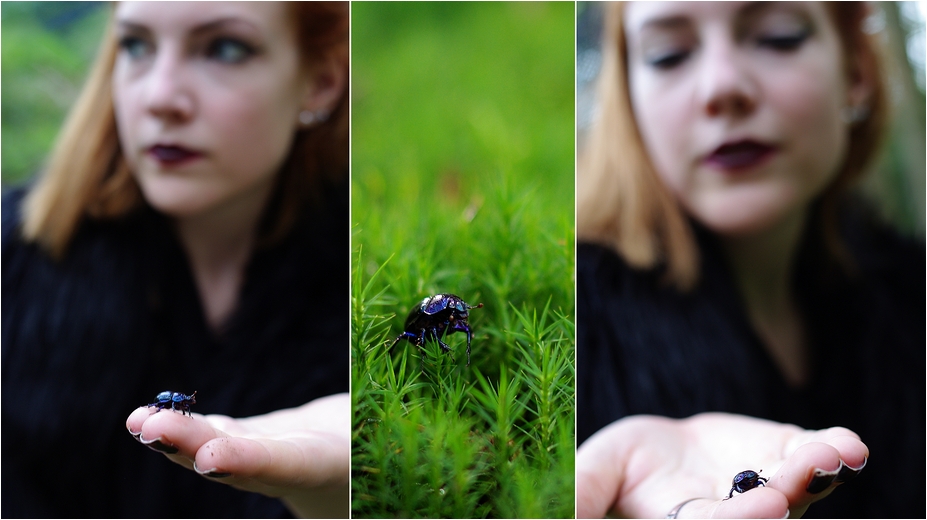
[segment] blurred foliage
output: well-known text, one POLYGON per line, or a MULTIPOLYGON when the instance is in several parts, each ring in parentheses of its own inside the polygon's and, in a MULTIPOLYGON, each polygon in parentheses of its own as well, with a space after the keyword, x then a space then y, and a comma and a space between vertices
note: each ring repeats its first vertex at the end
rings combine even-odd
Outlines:
POLYGON ((0 23, 2 27, 2 95, 0 99, 0 123, 2 134, 2 180, 4 184, 23 182, 39 171, 51 147, 68 110, 77 96, 101 40, 109 14, 106 2, 3 2, 0 6, 0 23))
POLYGON ((863 190, 877 201, 884 217, 906 233, 925 237, 925 195, 927 191, 927 107, 923 88, 924 62, 924 19, 911 16, 913 9, 901 9, 914 2, 879 2, 871 23, 880 36, 885 50, 885 65, 891 110, 891 120, 881 155, 874 162, 862 186, 863 190), (912 43, 919 38, 920 45, 912 43), (920 55, 910 55, 911 51, 920 55))

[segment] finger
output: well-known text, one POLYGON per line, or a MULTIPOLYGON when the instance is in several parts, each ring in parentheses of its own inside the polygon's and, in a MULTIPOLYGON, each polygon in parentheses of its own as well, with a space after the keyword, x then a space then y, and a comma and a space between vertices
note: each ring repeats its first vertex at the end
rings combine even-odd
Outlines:
POLYGON ((127 420, 127 428, 139 442, 153 450, 165 454, 173 461, 192 469, 193 465, 193 460, 198 449, 206 442, 217 437, 225 437, 225 433, 212 427, 201 415, 195 413, 193 417, 166 411, 151 413, 150 409, 143 407, 134 411, 127 420))
POLYGON ((577 518, 604 518, 614 505, 624 479, 624 464, 619 460, 617 443, 612 441, 611 431, 617 431, 617 422, 597 432, 577 449, 575 479, 577 518))
POLYGON ((295 489, 304 489, 347 485, 350 477, 350 441, 347 436, 320 432, 305 431, 297 433, 301 436, 283 440, 269 439, 253 439, 237 437, 221 437, 206 442, 196 453, 195 470, 205 477, 217 479, 239 488, 274 496, 289 494, 295 489))
POLYGON ((789 457, 768 483, 770 487, 782 492, 791 505, 792 511, 796 516, 803 513, 810 504, 827 496, 837 484, 836 479, 842 466, 840 452, 832 445, 820 442, 812 442, 801 446, 789 457))
POLYGON ((152 413, 150 408, 142 406, 138 408, 131 413, 127 419, 126 426, 131 435, 136 438, 141 434, 143 423, 152 413))
POLYGON ((828 442, 838 450, 842 462, 842 466, 836 480, 839 484, 850 480, 854 478, 863 470, 867 463, 869 454, 868 447, 856 437, 842 436, 831 438, 828 442))
POLYGON ((734 497, 728 500, 697 500, 683 506, 677 513, 677 518, 786 518, 789 514, 789 503, 787 498, 780 492, 774 489, 760 487, 734 497))
POLYGON ((640 516, 651 511, 653 500, 635 501, 634 494, 627 491, 641 484, 656 468, 665 466, 668 460, 678 459, 679 433, 678 421, 657 416, 631 416, 612 423, 589 438, 578 448, 576 462, 576 500, 578 517, 601 518, 610 513, 622 515, 640 516), (655 451, 638 449, 645 441, 667 448, 655 451), (620 496, 625 503, 617 504, 620 496))
POLYGON ((812 441, 823 442, 832 446, 837 449, 845 466, 852 468, 858 471, 865 465, 869 455, 868 447, 862 442, 857 434, 845 428, 839 427, 835 427, 824 430, 818 432, 811 437, 812 441))
POLYGON ((838 484, 852 479, 864 468, 868 460, 869 454, 868 447, 860 440, 859 436, 850 430, 840 427, 835 427, 817 431, 811 431, 799 436, 787 446, 785 455, 786 459, 790 457, 802 446, 812 443, 822 443, 831 446, 837 450, 841 463, 838 474, 835 480, 838 484))
POLYGON ((294 425, 301 425, 317 432, 322 431, 333 433, 341 433, 351 431, 351 409, 350 394, 342 393, 316 399, 305 404, 294 408, 279 410, 258 416, 239 419, 224 418, 224 422, 220 421, 223 417, 210 415, 206 418, 215 426, 233 436, 260 437, 273 438, 281 433, 288 436, 294 425))

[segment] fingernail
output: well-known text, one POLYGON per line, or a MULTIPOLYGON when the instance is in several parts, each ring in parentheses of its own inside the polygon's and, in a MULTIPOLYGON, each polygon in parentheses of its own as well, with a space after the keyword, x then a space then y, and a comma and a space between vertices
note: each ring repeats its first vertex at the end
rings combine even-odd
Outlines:
POLYGON ((198 469, 194 461, 194 470, 199 474, 206 477, 215 479, 224 478, 231 476, 231 473, 227 472, 221 472, 216 468, 212 468, 208 470, 202 471, 198 469))
POLYGON ((141 431, 137 432, 132 431, 132 430, 127 428, 128 432, 138 441, 140 438, 142 432, 141 431))
POLYGON ((140 434, 138 439, 142 444, 151 449, 162 453, 171 454, 177 453, 179 449, 169 444, 165 443, 160 440, 160 437, 150 441, 143 439, 140 434))
POLYGON ((844 463, 841 464, 841 467, 836 478, 836 482, 840 483, 849 481, 857 476, 861 472, 868 462, 868 458, 865 458, 862 464, 857 468, 853 468, 849 466, 844 463))
POLYGON ((806 488, 807 493, 816 494, 825 491, 835 480, 838 474, 839 467, 838 470, 830 471, 819 469, 815 469, 814 476, 806 488))

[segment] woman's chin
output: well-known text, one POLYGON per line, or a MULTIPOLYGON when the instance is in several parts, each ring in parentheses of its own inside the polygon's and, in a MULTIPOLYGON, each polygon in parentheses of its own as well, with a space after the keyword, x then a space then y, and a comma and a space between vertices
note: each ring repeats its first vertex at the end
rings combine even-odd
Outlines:
POLYGON ((207 197, 198 194, 184 193, 160 194, 156 193, 150 194, 145 192, 144 198, 152 208, 168 217, 179 219, 190 218, 201 214, 208 210, 210 206, 210 202, 207 197))
POLYGON ((716 234, 728 238, 745 238, 764 234, 776 227, 786 218, 785 212, 779 209, 756 207, 734 209, 724 212, 716 212, 703 215, 696 215, 696 219, 704 226, 716 234))

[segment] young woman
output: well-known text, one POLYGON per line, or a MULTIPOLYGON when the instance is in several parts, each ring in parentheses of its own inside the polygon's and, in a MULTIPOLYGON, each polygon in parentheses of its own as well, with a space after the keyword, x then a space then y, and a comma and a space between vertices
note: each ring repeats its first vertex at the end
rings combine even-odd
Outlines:
POLYGON ((874 154, 888 107, 874 39, 862 30, 867 7, 857 3, 643 2, 609 6, 604 47, 598 122, 589 140, 578 178, 578 259, 578 421, 577 494, 578 516, 681 517, 797 517, 803 515, 883 517, 923 515, 922 484, 903 478, 924 455, 924 344, 925 254, 923 245, 906 241, 876 222, 848 189, 874 154), (748 475, 757 489, 737 488, 732 480, 748 475), (849 493, 836 486, 858 475, 849 493))
POLYGON ((2 331, 3 359, 3 516, 260 517, 286 515, 346 516, 348 511, 350 405, 348 391, 349 246, 347 160, 348 5, 344 3, 123 3, 114 8, 112 25, 94 69, 61 134, 42 177, 30 189, 8 192, 3 199, 2 331), (194 394, 193 417, 145 406, 164 390, 194 394), (134 442, 167 454, 168 462, 134 442))

